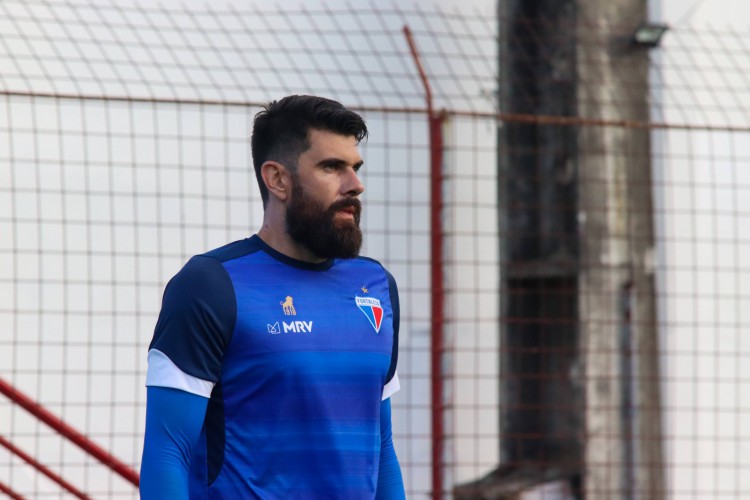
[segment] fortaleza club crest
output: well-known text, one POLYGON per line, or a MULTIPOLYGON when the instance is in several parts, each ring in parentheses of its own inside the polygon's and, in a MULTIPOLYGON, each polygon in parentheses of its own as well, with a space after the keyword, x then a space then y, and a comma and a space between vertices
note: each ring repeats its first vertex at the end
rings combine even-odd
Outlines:
POLYGON ((355 296, 356 303, 359 308, 367 318, 377 333, 379 333, 383 317, 383 310, 379 300, 374 298, 355 296))

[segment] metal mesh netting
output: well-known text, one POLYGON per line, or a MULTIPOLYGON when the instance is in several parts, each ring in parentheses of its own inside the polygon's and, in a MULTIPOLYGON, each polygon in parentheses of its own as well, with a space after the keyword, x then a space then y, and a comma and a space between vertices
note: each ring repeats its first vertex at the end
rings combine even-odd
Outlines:
POLYGON ((383 5, 322 2, 275 6, 229 2, 211 5, 8 0, 0 3, 0 420, 0 491, 14 497, 137 497, 131 477, 93 457, 36 411, 41 408, 117 459, 124 470, 138 471, 143 436, 145 358, 165 283, 190 256, 253 233, 263 220, 247 140, 260 103, 292 93, 323 94, 363 113, 371 133, 363 153, 365 254, 381 260, 398 280, 402 305, 400 392, 394 396, 394 438, 409 498, 459 496, 468 485, 523 498, 684 498, 742 498, 750 494, 748 415, 750 275, 746 229, 750 223, 750 128, 747 105, 750 40, 743 31, 674 27, 648 55, 629 44, 635 22, 620 16, 614 23, 585 10, 589 2, 559 2, 558 8, 532 12, 545 2, 420 3, 383 5), (437 219, 443 282, 435 287, 431 223, 436 195, 442 200, 437 219), (410 29, 433 96, 434 115, 425 108, 425 88, 402 28, 410 29), (435 170, 432 119, 440 119, 439 169, 435 170), (435 343, 434 303, 442 307, 441 343, 435 343), (502 11, 505 4, 530 11, 502 11), (441 188, 430 190, 436 174, 441 188))

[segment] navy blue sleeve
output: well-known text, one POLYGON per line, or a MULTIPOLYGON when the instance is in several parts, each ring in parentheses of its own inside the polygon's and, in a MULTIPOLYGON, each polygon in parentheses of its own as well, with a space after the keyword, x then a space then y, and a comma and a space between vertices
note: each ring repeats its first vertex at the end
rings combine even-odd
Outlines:
POLYGON ((386 383, 390 382, 395 374, 397 366, 399 345, 400 311, 399 297, 396 282, 393 276, 385 269, 389 287, 389 293, 393 316, 393 326, 394 334, 391 361, 386 378, 386 383))
POLYGON ((381 448, 378 480, 376 496, 376 500, 398 500, 405 499, 405 491, 400 467, 393 444, 392 437, 391 411, 390 398, 381 402, 381 448))
POLYGON ((189 496, 188 478, 192 449, 199 438, 205 417, 208 399, 203 397, 176 389, 161 387, 147 387, 146 429, 140 476, 140 495, 142 500, 161 499, 187 500, 189 496))
POLYGON ((219 260, 211 257, 197 256, 189 260, 186 264, 170 281, 165 290, 161 310, 150 349, 156 349, 162 352, 184 372, 201 379, 217 383, 220 379, 223 356, 232 334, 236 319, 236 298, 233 285, 227 272, 219 260))

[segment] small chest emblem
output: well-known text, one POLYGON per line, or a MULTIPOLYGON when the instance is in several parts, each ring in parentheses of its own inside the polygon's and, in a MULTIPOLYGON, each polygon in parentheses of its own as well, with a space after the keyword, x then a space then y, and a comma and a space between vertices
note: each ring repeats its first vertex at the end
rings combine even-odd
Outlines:
POLYGON ((287 296, 285 301, 281 302, 280 303, 283 309, 284 314, 288 316, 291 315, 296 315, 296 310, 293 304, 293 299, 291 296, 287 296))
POLYGON ((376 333, 379 333, 383 317, 383 310, 379 300, 374 298, 355 296, 355 300, 358 307, 361 310, 375 330, 376 333))

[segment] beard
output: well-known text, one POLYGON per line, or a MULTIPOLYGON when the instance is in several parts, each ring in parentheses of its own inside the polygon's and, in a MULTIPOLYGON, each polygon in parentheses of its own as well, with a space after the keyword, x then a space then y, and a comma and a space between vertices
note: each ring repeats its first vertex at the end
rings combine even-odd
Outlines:
POLYGON ((359 227, 361 211, 361 202, 356 198, 349 198, 335 202, 326 208, 323 204, 312 198, 302 187, 300 182, 295 178, 292 190, 292 198, 286 210, 286 229, 291 238, 296 242, 302 245, 318 257, 327 259, 334 258, 353 258, 358 256, 362 243, 362 233, 359 227), (350 207, 354 209, 353 220, 336 220, 337 212, 350 207))

